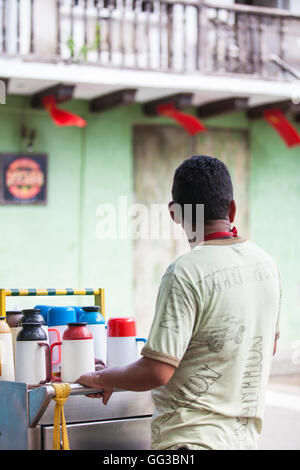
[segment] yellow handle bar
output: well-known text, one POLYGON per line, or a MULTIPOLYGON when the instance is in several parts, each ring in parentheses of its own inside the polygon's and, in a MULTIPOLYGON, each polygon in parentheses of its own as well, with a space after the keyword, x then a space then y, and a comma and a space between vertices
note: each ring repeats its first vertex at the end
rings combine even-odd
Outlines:
POLYGON ((105 294, 103 288, 92 289, 94 288, 76 289, 69 288, 61 289, 50 288, 42 289, 38 289, 32 288, 30 289, 0 289, 0 316, 6 316, 6 296, 40 296, 77 295, 94 295, 95 299, 95 304, 100 306, 102 314, 105 319, 105 294))

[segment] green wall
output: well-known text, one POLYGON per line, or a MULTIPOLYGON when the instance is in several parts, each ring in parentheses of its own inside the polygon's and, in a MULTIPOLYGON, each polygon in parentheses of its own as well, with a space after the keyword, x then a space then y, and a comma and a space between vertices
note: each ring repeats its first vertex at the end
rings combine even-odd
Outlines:
MULTIPOLYGON (((79 113, 88 120, 88 125, 85 129, 56 127, 44 110, 30 110, 28 98, 8 97, 7 104, 0 107, 0 151, 18 152, 26 149, 20 138, 20 130, 22 121, 28 128, 37 130, 37 136, 34 147, 34 152, 44 152, 49 154, 48 169, 49 173, 48 202, 46 206, 0 206, 1 233, 0 254, 0 286, 7 287, 105 287, 107 291, 107 310, 110 315, 131 314, 131 244, 128 240, 120 243, 110 241, 101 241, 96 238, 96 208, 101 202, 116 203, 119 194, 132 194, 132 164, 130 142, 130 125, 123 126, 121 121, 114 123, 114 119, 88 116, 86 102, 73 102, 64 107, 79 113), (121 141, 123 145, 121 152, 119 146, 121 141)), ((8 307, 31 305, 47 300, 40 298, 12 298, 8 300, 8 307)), ((46 303, 87 303, 93 300, 61 297, 48 299, 46 303)))
MULTIPOLYGON (((281 321, 282 343, 300 339, 300 248, 299 235, 300 203, 300 146, 288 149, 272 128, 262 120, 250 122, 251 137, 250 148, 251 152, 250 209, 250 223, 252 239, 261 245, 274 257, 278 264, 282 281, 282 300, 281 321)), ((297 126, 300 133, 300 126, 297 126)))
MULTIPOLYGON (((133 193, 132 125, 139 123, 170 123, 162 118, 145 118, 139 105, 120 108, 97 114, 88 113, 88 102, 78 100, 67 103, 63 107, 79 114, 88 121, 87 128, 57 128, 44 111, 30 109, 28 97, 9 96, 6 105, 0 105, 0 151, 20 152, 26 149, 20 137, 21 123, 38 132, 33 151, 49 153, 48 202, 46 206, 0 206, 1 233, 0 254, 0 286, 7 287, 105 287, 107 295, 107 312, 108 316, 132 314, 132 245, 130 240, 99 240, 96 235, 97 207, 102 203, 117 204, 119 195, 129 195, 129 201, 133 193)), ((299 193, 300 148, 288 149, 271 128, 262 120, 248 123, 244 114, 236 113, 205 121, 210 125, 231 128, 249 128, 251 160, 250 173, 250 229, 252 239, 261 245, 275 257, 281 271, 283 288, 282 333, 283 341, 287 342, 300 337, 299 299, 300 289, 299 246, 297 232, 299 193)), ((8 307, 39 304, 42 299, 8 299, 8 307)), ((51 298, 51 303, 87 303, 87 299, 67 298, 51 298)))
MULTIPOLYGON (((280 271, 282 287, 281 330, 281 344, 286 345, 300 338, 300 253, 299 230, 300 208, 300 146, 288 148, 272 127, 266 123, 263 119, 247 121, 245 115, 233 114, 207 120, 207 124, 231 127, 247 127, 249 132, 250 168, 249 220, 250 230, 250 238, 271 254, 276 261, 280 271)), ((294 126, 300 131, 300 125, 294 122, 294 126)))

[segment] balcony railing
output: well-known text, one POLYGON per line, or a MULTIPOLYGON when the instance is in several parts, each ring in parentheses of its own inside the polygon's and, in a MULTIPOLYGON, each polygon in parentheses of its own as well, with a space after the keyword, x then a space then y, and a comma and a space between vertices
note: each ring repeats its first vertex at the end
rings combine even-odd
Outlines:
POLYGON ((250 7, 242 5, 218 6, 206 2, 189 0, 33 0, 0 0, 0 56, 13 57, 20 57, 25 60, 55 62, 72 62, 122 68, 183 73, 193 73, 242 75, 275 80, 285 79, 285 73, 269 59, 274 53, 293 67, 300 67, 300 16, 284 10, 250 7))

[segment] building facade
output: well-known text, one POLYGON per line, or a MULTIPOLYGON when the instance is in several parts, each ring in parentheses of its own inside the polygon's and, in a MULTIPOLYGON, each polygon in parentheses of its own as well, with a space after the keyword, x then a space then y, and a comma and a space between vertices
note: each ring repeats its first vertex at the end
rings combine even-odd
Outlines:
MULTIPOLYGON (((147 335, 154 314, 155 298, 160 278, 172 259, 187 249, 185 243, 165 240, 133 240, 127 237, 103 239, 99 234, 103 204, 111 204, 121 212, 122 198, 127 197, 128 203, 165 204, 169 201, 174 168, 187 156, 197 153, 213 155, 225 161, 231 171, 238 207, 237 227, 240 232, 265 248, 277 261, 281 273, 283 289, 282 310, 282 338, 286 345, 300 337, 299 302, 299 247, 298 236, 300 147, 289 148, 260 114, 254 120, 249 111, 275 103, 287 110, 290 121, 300 133, 297 108, 298 86, 294 77, 284 66, 299 70, 300 18, 295 10, 228 4, 222 6, 204 2, 126 1, 20 1, 1 3, 0 77, 6 80, 8 94, 5 105, 0 105, 0 153, 44 153, 48 155, 47 202, 43 205, 1 205, 0 287, 106 287, 107 316, 137 315, 140 335, 147 335), (192 137, 169 119, 145 113, 145 103, 186 93, 193 95, 186 111, 197 115, 204 105, 218 103, 202 120, 208 131, 192 137), (63 103, 62 107, 78 114, 88 121, 86 127, 56 127, 43 107, 34 107, 33 99, 37 94, 65 84, 73 87, 71 99, 63 103), (134 101, 114 103, 111 99, 95 111, 90 103, 124 89, 135 90, 134 101), (241 97, 248 100, 245 109, 233 106, 222 113, 223 100, 241 97), (36 136, 28 148, 30 131, 36 136)), ((30 299, 8 299, 9 306, 33 305, 34 300, 30 299)), ((66 299, 52 300, 61 303, 66 299)))

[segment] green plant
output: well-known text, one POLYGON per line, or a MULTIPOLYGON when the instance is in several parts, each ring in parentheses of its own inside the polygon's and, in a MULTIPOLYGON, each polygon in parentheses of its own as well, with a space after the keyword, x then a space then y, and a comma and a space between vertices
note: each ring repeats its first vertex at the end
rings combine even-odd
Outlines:
POLYGON ((72 37, 70 37, 67 42, 67 46, 68 46, 70 51, 71 57, 74 57, 75 49, 75 45, 74 38, 72 37))
POLYGON ((71 35, 67 41, 67 45, 69 49, 71 58, 76 61, 80 61, 83 58, 84 61, 87 61, 88 53, 91 51, 98 51, 100 47, 101 41, 100 29, 100 25, 101 24, 97 23, 95 29, 95 36, 94 40, 91 45, 85 44, 80 48, 80 49, 76 58, 75 56, 75 49, 76 47, 74 39, 71 35))

